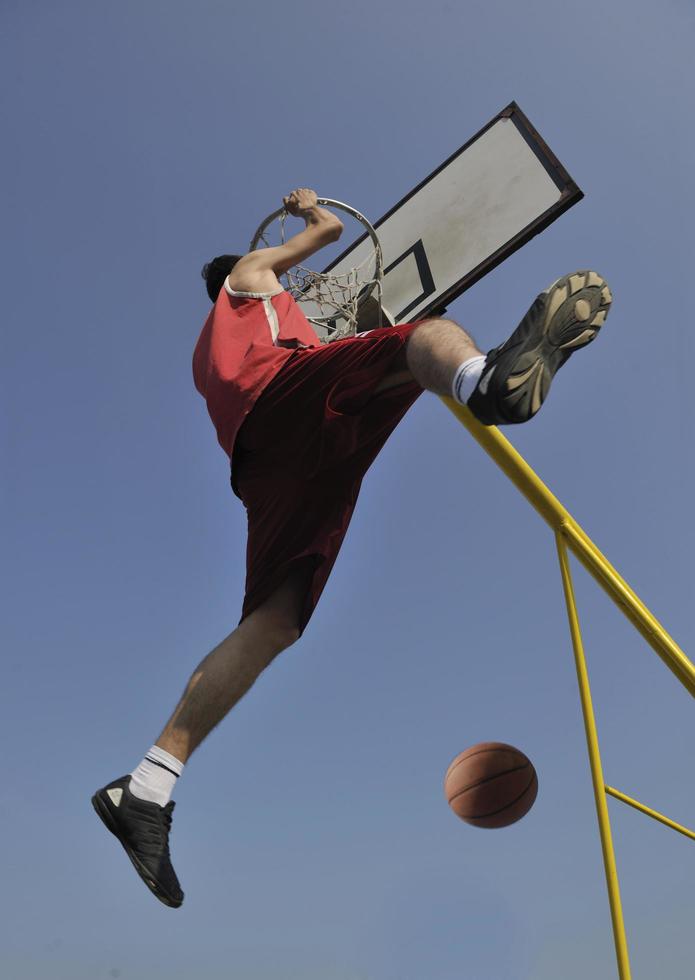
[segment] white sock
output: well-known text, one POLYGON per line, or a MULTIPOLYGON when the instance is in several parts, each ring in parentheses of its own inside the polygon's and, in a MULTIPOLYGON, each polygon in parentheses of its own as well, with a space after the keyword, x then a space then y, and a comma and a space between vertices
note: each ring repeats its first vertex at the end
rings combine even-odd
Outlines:
POLYGON ((129 786, 130 792, 139 799, 157 803, 163 807, 168 803, 172 795, 176 781, 183 771, 184 764, 179 760, 156 745, 151 747, 142 761, 131 774, 131 780, 129 786))
POLYGON ((473 392, 483 372, 486 359, 485 355, 479 354, 468 359, 461 364, 455 373, 452 385, 452 392, 454 400, 462 404, 466 404, 473 392))

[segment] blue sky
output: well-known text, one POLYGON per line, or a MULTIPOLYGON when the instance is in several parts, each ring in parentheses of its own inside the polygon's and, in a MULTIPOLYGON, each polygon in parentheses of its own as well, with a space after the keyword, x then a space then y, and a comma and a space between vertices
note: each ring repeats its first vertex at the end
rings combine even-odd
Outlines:
MULTIPOLYGON (((242 980, 575 980, 616 975, 586 752, 554 543, 549 530, 436 398, 424 395, 398 429, 369 475, 336 570, 302 641, 280 659, 193 758, 178 786, 172 852, 187 898, 178 913, 153 900, 90 808, 93 789, 133 768, 159 732, 195 664, 237 623, 244 584, 244 512, 228 488, 227 464, 191 379, 190 356, 208 306, 198 270, 214 253, 243 250, 258 222, 293 186, 312 186, 377 218, 514 98, 586 193, 586 199, 449 307, 486 350, 507 336, 540 288, 572 269, 595 267, 612 285, 615 305, 601 338, 562 372, 541 415, 508 435, 687 653, 692 650, 693 342, 692 274, 695 141, 692 128, 694 9, 682 0, 565 4, 533 2, 291 4, 6 2, 0 12, 3 155, 2 481, 4 630, 3 925, 0 966, 11 980, 242 980), (541 792, 531 814, 510 829, 486 833, 463 825, 447 809, 441 783, 450 760, 471 743, 495 739, 519 745, 537 765, 541 792)), ((607 781, 686 825, 695 826, 691 698, 581 569, 575 575, 607 781)), ((634 978, 691 978, 692 842, 610 801, 634 978)))

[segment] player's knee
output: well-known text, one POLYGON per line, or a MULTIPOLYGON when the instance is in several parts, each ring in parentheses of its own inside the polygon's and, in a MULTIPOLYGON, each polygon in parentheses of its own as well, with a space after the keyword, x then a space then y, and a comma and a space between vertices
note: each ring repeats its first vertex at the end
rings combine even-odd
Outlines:
POLYGON ((298 623, 285 623, 276 625, 273 635, 275 643, 278 653, 285 650, 297 642, 301 635, 298 623))
POLYGON ((406 345, 406 355, 409 365, 413 358, 427 356, 441 346, 450 344, 452 339, 458 339, 465 335, 465 331, 454 321, 442 318, 430 318, 419 323, 409 336, 406 345))
POLYGON ((306 603, 306 598, 314 568, 314 560, 309 558, 298 561, 282 583, 261 606, 256 609, 250 616, 260 644, 271 658, 295 643, 300 638, 302 613, 306 603))
POLYGON ((276 656, 294 644, 300 638, 300 628, 296 618, 283 614, 277 610, 267 611, 262 618, 261 629, 263 637, 263 644, 271 657, 276 656))
POLYGON ((428 337, 439 339, 447 335, 465 333, 461 325, 449 318, 431 318, 423 320, 410 335, 409 340, 419 337, 421 339, 428 337))

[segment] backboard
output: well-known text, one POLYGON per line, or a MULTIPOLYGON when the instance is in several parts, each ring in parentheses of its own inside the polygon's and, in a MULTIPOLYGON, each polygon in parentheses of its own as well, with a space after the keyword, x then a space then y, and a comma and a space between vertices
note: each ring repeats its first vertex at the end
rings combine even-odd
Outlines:
MULTIPOLYGON (((584 195, 514 101, 374 224, 384 253, 383 305, 395 322, 407 322, 442 312, 453 300, 581 199, 584 195)), ((361 236, 322 271, 340 272, 358 264, 371 246, 366 235, 361 236)))

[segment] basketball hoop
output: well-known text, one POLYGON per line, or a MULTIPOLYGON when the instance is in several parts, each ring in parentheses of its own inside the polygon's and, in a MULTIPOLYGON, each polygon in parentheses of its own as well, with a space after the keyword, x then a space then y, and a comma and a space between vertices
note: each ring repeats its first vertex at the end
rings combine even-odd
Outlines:
MULTIPOLYGON (((363 311, 369 310, 370 326, 382 326, 381 287, 383 275, 383 260, 381 246, 375 230, 369 221, 357 210, 337 200, 318 198, 317 204, 345 212, 360 223, 366 231, 372 246, 358 264, 351 268, 337 273, 313 271, 301 265, 294 266, 280 277, 287 290, 299 304, 310 322, 318 328, 324 343, 350 336, 365 328, 361 323, 363 311), (375 303, 378 308, 376 318, 374 314, 375 303)), ((250 252, 261 246, 270 247, 285 244, 285 225, 289 212, 283 207, 272 213, 261 223, 250 244, 250 252)))

